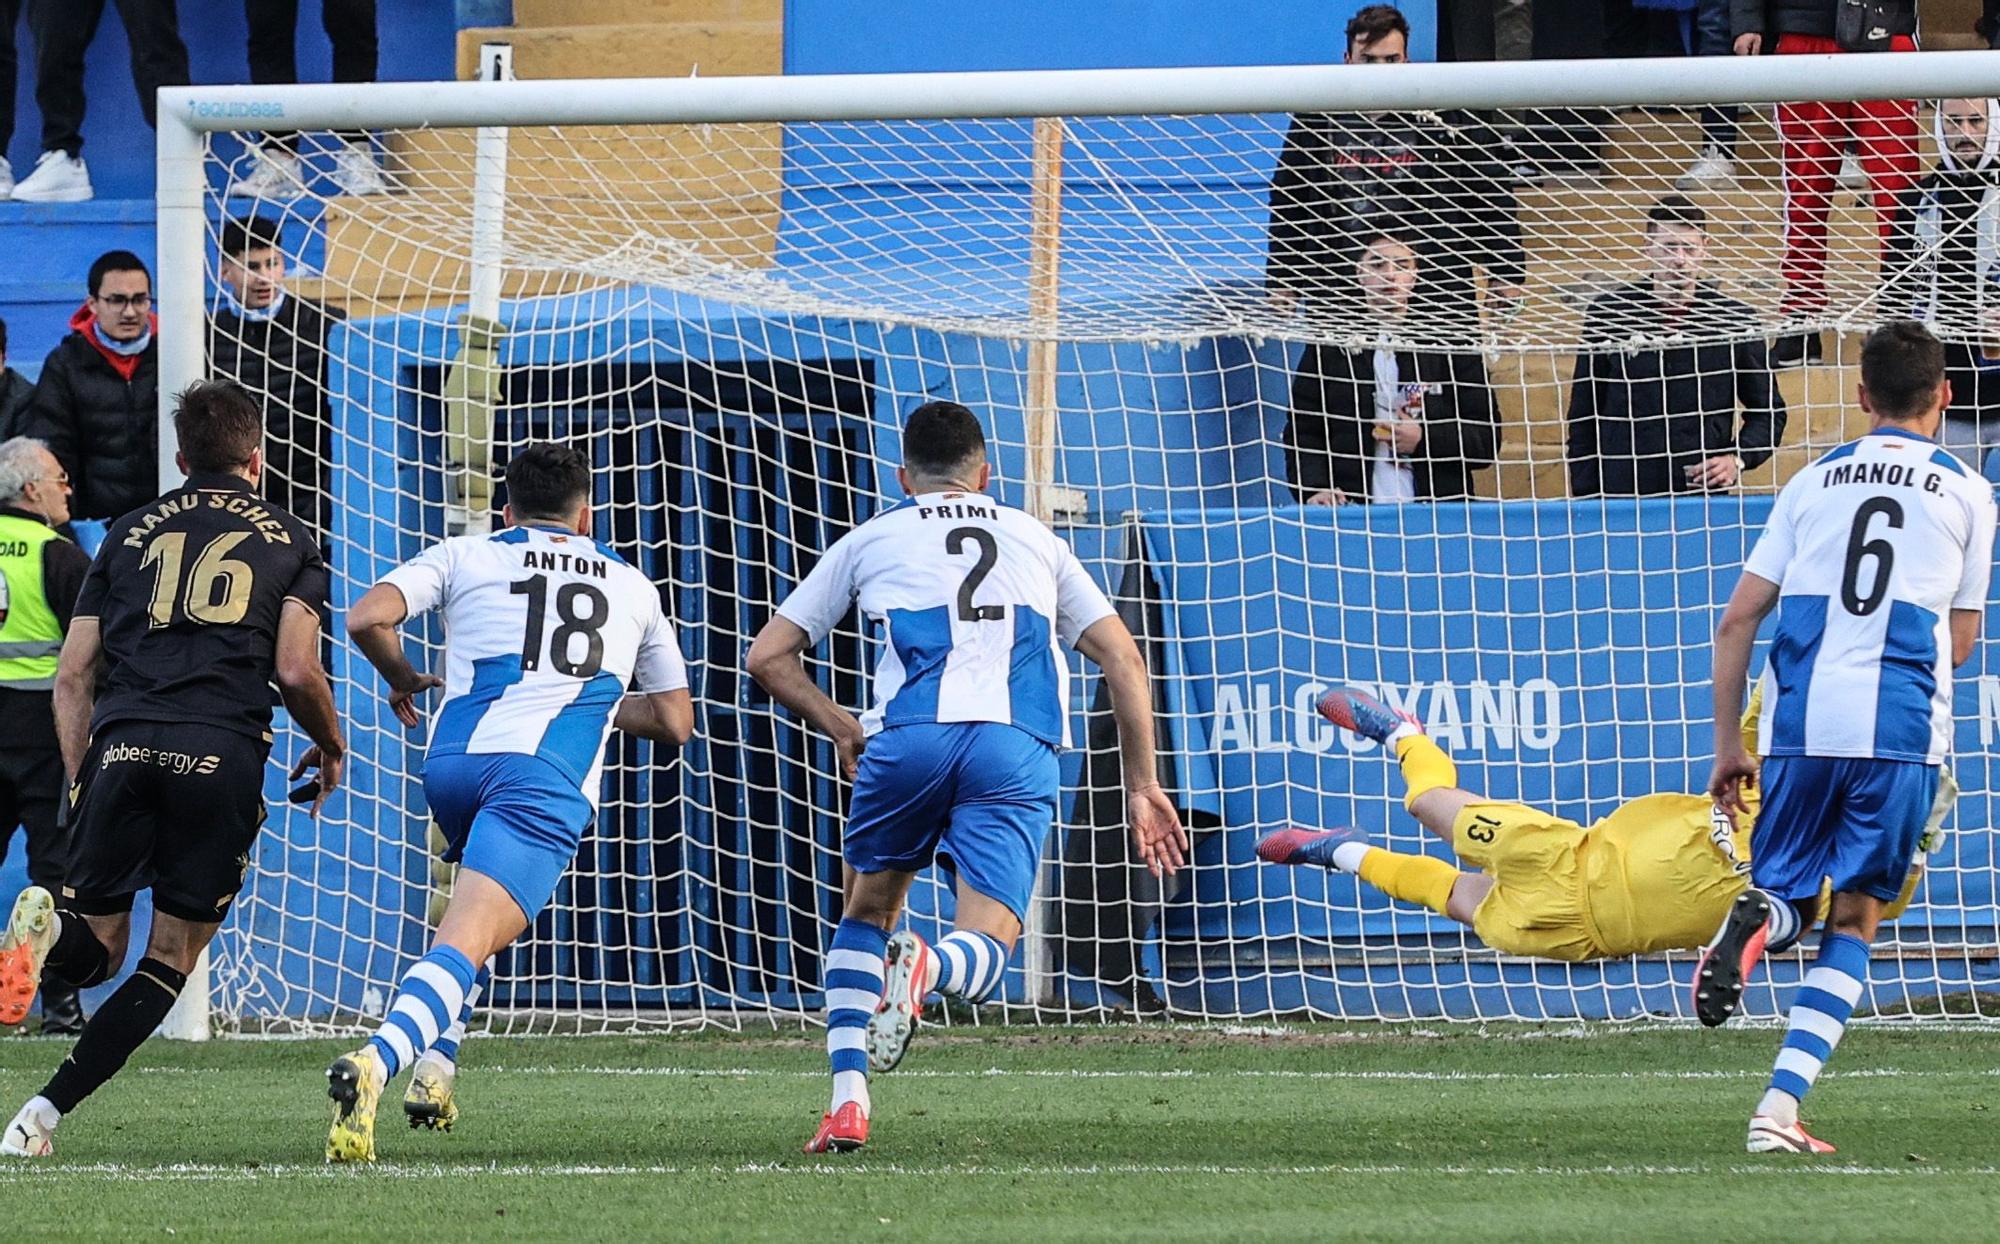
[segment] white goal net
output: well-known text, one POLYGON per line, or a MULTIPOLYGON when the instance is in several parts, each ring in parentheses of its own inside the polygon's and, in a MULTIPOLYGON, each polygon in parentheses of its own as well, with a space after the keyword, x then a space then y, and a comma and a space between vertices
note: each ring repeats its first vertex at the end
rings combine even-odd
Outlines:
MULTIPOLYGON (((1053 522, 1142 634, 1156 680, 1165 782, 1195 832, 1194 865, 1163 887, 1134 866, 1123 836, 1116 753, 1095 679, 1074 682, 1075 737, 1034 911, 994 1017, 1681 1018, 1691 953, 1575 965, 1507 957, 1449 921, 1331 874, 1259 864, 1254 839, 1282 826, 1357 825, 1394 850, 1446 854, 1405 814, 1389 760, 1312 714, 1324 688, 1358 683, 1426 716, 1468 787, 1588 824, 1637 796, 1704 784, 1712 625, 1779 484, 1867 424, 1855 398, 1858 335, 1886 317, 1921 315, 1950 343, 1959 454, 1975 472, 2000 428, 2000 325, 1984 307, 2000 223, 2000 124, 1922 84, 2000 95, 2000 68, 1929 56, 1828 58, 1802 95, 1866 62, 1905 61, 1900 92, 1871 64, 1873 93, 1918 96, 1861 126, 1847 104, 1704 106, 1654 67, 1608 63, 1532 80, 1505 67, 1254 71, 1256 111, 1199 112, 1229 70, 1153 76, 1130 108, 1115 75, 1038 75, 1100 105, 994 118, 995 77, 884 80, 899 105, 815 110, 804 83, 574 83, 560 112, 540 85, 189 90, 163 135, 163 290, 210 319, 209 358, 265 393, 287 499, 326 531, 337 613, 389 567, 443 536, 495 521, 498 475, 515 446, 553 437, 587 449, 597 467, 597 533, 658 584, 693 673, 698 734, 680 754, 614 735, 598 821, 533 934, 495 963, 491 1022, 518 1031, 814 1020, 838 895, 844 800, 830 745, 770 703, 741 667, 748 640, 831 541, 894 500, 901 417, 935 397, 968 403, 988 424, 999 496, 1053 522), (279 101, 290 124, 373 130, 394 191, 343 196, 310 139, 299 193, 253 200, 222 193, 250 168, 261 101, 279 101), (228 222, 258 216, 284 258, 289 312, 234 304, 228 222), (306 305, 327 313, 309 352, 275 357, 306 305), (1384 84, 1363 112, 1356 79, 1384 84)), ((440 897, 420 779, 423 740, 383 712, 374 676, 342 635, 329 648, 353 750, 347 788, 317 823, 278 802, 214 960, 215 1009, 227 1026, 353 1028, 380 1013, 440 897)), ((1990 642, 1960 676, 1952 828, 1909 911, 1880 942, 1866 1006, 1879 1016, 1990 1015, 1999 919, 1991 803, 2000 670, 1990 642)), ((874 642, 850 621, 810 661, 836 700, 859 706, 874 642)), ((1713 99, 1775 98, 1780 66, 1700 62, 1713 99)), ((1769 1016, 1802 970, 1795 954, 1751 988, 1748 1010, 1769 1016)), ((948 886, 926 879, 910 915, 927 932, 952 909, 948 886)), ((420 624, 411 637, 437 665, 444 636, 420 624)))

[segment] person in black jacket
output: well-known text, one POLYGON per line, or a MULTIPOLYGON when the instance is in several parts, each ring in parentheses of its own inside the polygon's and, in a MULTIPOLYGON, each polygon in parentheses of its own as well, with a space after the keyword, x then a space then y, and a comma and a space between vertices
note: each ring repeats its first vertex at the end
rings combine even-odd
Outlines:
POLYGON ((105 521, 143 506, 158 496, 157 350, 149 271, 139 257, 126 250, 101 254, 89 271, 90 297, 69 323, 73 331, 48 355, 21 433, 42 440, 61 462, 74 488, 73 518, 105 521))
POLYGON ((1492 465, 1496 451, 1498 410, 1477 351, 1451 354, 1398 347, 1417 305, 1420 262, 1412 238, 1380 226, 1365 236, 1354 277, 1366 316, 1378 336, 1376 347, 1355 349, 1334 345, 1307 346, 1294 379, 1286 445, 1295 493, 1307 504, 1382 503, 1470 499, 1473 473, 1492 465))
POLYGON ((327 335, 346 316, 343 311, 287 291, 278 224, 266 216, 253 216, 227 222, 221 236, 222 305, 212 316, 210 328, 211 374, 235 379, 257 399, 264 413, 266 461, 262 487, 265 496, 306 523, 324 542, 328 528, 331 439, 330 407, 325 387, 327 335))
POLYGON ((0 319, 0 442, 9 439, 18 434, 16 426, 24 424, 27 410, 32 401, 35 386, 16 370, 7 365, 8 342, 6 321, 0 319))
MULTIPOLYGON (((1490 126, 1467 113, 1301 113, 1292 119, 1272 182, 1267 291, 1283 312, 1301 306, 1310 323, 1352 332, 1359 303, 1349 267, 1364 231, 1385 218, 1395 218, 1414 234, 1426 274, 1414 319, 1430 341, 1471 343, 1478 331, 1474 273, 1484 267, 1491 291, 1511 310, 1521 293, 1526 263, 1501 141, 1490 126)), ((1386 4, 1363 8, 1348 25, 1345 64, 1390 64, 1407 62, 1408 25, 1401 13, 1386 4)))
POLYGON ((1975 472, 1993 480, 2000 463, 1992 462, 1994 449, 2000 448, 2000 279, 2000 272, 1993 272, 1983 284, 1984 296, 1978 301, 1980 328, 1964 337, 1944 340, 1945 367, 1951 397, 1939 433, 1939 442, 1975 472))
POLYGON ((1645 280, 1616 287, 1595 299, 1585 313, 1568 418, 1568 463, 1572 497, 1652 495, 1735 487, 1744 471, 1764 464, 1782 437, 1788 416, 1770 370, 1766 346, 1751 308, 1725 296, 1703 277, 1707 257, 1706 214, 1684 196, 1668 195, 1648 210, 1647 252, 1653 273, 1645 280))
POLYGON ((1967 98, 1940 100, 1933 123, 1940 160, 1935 168, 1900 198, 1884 267, 1888 278, 1882 306, 1885 314, 1920 319, 1945 341, 1972 339, 1979 334, 1984 280, 1993 270, 2000 251, 2000 100, 1967 98))

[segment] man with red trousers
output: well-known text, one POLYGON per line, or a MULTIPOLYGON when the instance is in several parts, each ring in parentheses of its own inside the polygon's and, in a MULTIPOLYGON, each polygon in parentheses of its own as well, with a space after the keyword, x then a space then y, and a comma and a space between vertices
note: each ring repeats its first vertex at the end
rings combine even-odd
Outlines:
MULTIPOLYGON (((1794 323, 1826 312, 1825 273, 1830 209, 1843 151, 1851 138, 1869 183, 1881 235, 1887 239, 1900 195, 1914 183, 1919 169, 1918 128, 1914 99, 1780 104, 1777 112, 1786 196, 1785 241, 1781 319, 1794 323)), ((1916 0, 1730 0, 1736 55, 1915 51, 1916 0)), ((1784 367, 1823 360, 1823 343, 1819 332, 1794 331, 1780 337, 1770 353, 1773 366, 1784 367)))

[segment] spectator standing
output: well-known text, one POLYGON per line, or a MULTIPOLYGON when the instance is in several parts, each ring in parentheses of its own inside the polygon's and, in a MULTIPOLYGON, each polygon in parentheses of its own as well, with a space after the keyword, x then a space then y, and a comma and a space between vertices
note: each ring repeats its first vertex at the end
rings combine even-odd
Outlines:
POLYGON ((6 155, 12 141, 16 117, 15 107, 18 82, 18 54, 16 33, 21 14, 21 0, 0 0, 0 200, 10 199, 15 183, 13 169, 6 155))
POLYGON ((2000 442, 2000 283, 2000 137, 2000 100, 1967 98, 1939 100, 1933 122, 1939 163, 1900 199, 1885 263, 1887 277, 1881 306, 1887 315, 1910 315, 1926 323, 1943 342, 1946 372, 1952 393, 1938 437, 1945 448, 1982 474, 1991 449, 2000 442))
POLYGON ((1650 276, 1602 293, 1586 310, 1568 417, 1568 462, 1571 496, 1638 496, 1726 489, 1738 484, 1744 471, 1766 463, 1782 436, 1788 416, 1769 367, 1766 345, 1752 308, 1723 295, 1707 277, 1706 214, 1682 195, 1669 195, 1648 211, 1647 248, 1650 276))
POLYGON ((1412 240, 1397 232, 1379 227, 1365 238, 1356 269, 1365 312, 1378 334, 1374 348, 1352 349, 1336 345, 1308 345, 1294 379, 1286 445, 1295 492, 1307 504, 1387 503, 1470 499, 1473 473, 1493 464, 1499 415, 1480 355, 1399 348, 1415 307, 1421 262, 1412 240))
POLYGON ((70 321, 71 331, 47 357, 24 427, 25 433, 43 440, 65 468, 74 489, 73 518, 106 521, 140 507, 158 496, 156 316, 152 312, 151 277, 143 261, 129 251, 112 251, 98 257, 89 271, 90 297, 70 321))
MULTIPOLYGON (((1740 133, 1740 106, 1709 104, 1699 112, 1704 144, 1697 158, 1677 182, 1678 189, 1687 190, 1730 188, 1735 180, 1735 155, 1740 133)), ((1727 56, 1733 48, 1731 21, 1732 0, 1696 0, 1690 34, 1690 53, 1696 56, 1727 56)))
MULTIPOLYGON (((1467 113, 1386 113, 1302 114, 1293 117, 1272 182, 1267 289, 1280 309, 1302 308, 1310 322, 1351 328, 1357 299, 1350 274, 1362 231, 1392 216, 1413 232, 1427 271, 1418 319, 1437 339, 1470 342, 1478 335, 1474 274, 1484 267, 1491 291, 1510 312, 1520 297, 1526 262, 1500 141, 1489 126, 1467 113)), ((1408 24, 1401 13, 1386 4, 1364 7, 1348 24, 1344 63, 1357 66, 1407 63, 1408 24)))
POLYGON ((331 439, 330 405, 326 392, 326 339, 333 326, 346 318, 344 312, 288 291, 278 223, 266 217, 253 216, 228 222, 221 233, 221 303, 210 323, 211 374, 236 380, 257 399, 264 412, 266 464, 262 482, 264 495, 304 522, 324 542, 327 530, 331 439))
POLYGON ((7 365, 8 349, 7 324, 0 319, 0 440, 9 439, 18 433, 17 425, 25 421, 27 410, 33 399, 35 386, 18 371, 7 365))
MULTIPOLYGON (((248 57, 251 81, 256 84, 293 84, 299 81, 296 51, 298 0, 244 0, 248 29, 248 57)), ((322 24, 332 50, 332 81, 336 83, 373 83, 378 71, 377 7, 375 0, 322 0, 322 24)), ((306 188, 297 132, 269 132, 251 152, 252 168, 225 190, 228 195, 283 201, 297 197, 306 188)), ((384 193, 389 187, 363 131, 337 133, 333 181, 345 194, 360 196, 384 193)))
MULTIPOLYGON (((1918 165, 1916 104, 1913 99, 1779 104, 1777 111, 1786 205, 1781 317, 1797 322, 1826 310, 1825 274, 1831 196, 1837 182, 1844 144, 1851 138, 1872 189, 1880 233, 1887 240, 1900 196, 1915 182, 1918 165)), ((1865 5, 1837 0, 1731 0, 1734 49, 1737 55, 1915 51, 1916 0, 1883 0, 1865 5)), ((1790 367, 1824 360, 1821 333, 1792 331, 1779 337, 1770 355, 1775 366, 1790 367)))
MULTIPOLYGON (((19 437, 0 442, 0 858, 4 858, 17 826, 26 830, 27 873, 32 883, 59 893, 66 866, 67 834, 57 815, 64 788, 64 772, 51 703, 60 650, 90 559, 56 530, 69 520, 69 483, 55 457, 35 439, 19 437)), ((76 989, 51 980, 42 994, 43 1034, 77 1034, 85 1022, 76 989)))
POLYGON ((2000 102, 1990 99, 1940 100, 1934 118, 1939 164, 1902 195, 1898 203, 1884 265, 1887 274, 1884 311, 1893 316, 1909 315, 1924 322, 1945 341, 1970 339, 1978 334, 1985 285, 2000 250, 2000 102))
MULTIPOLYGON (((36 43, 36 98, 43 118, 42 153, 33 172, 13 187, 13 199, 32 202, 77 202, 91 199, 95 195, 81 151, 83 146, 85 54, 97 30, 107 0, 28 0, 29 25, 36 43)), ((146 124, 156 125, 156 92, 160 87, 186 85, 190 82, 188 54, 179 34, 175 0, 116 0, 127 33, 133 76, 146 124)))

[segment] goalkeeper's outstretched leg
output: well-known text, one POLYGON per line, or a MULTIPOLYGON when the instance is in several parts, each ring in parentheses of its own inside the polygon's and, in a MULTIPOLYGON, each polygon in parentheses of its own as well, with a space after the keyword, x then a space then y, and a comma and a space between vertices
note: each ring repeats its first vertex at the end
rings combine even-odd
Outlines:
MULTIPOLYGON (((1320 831, 1289 829, 1266 836, 1257 846, 1259 857, 1278 864, 1313 864, 1358 875, 1364 882, 1402 901, 1418 904, 1469 926, 1494 883, 1490 876, 1461 870, 1447 862, 1428 855, 1395 852, 1371 845, 1359 831, 1348 829, 1320 831)), ((1390 708, 1371 695, 1352 689, 1337 689, 1320 698, 1318 712, 1333 723, 1382 744, 1396 755, 1406 782, 1405 806, 1427 830, 1452 843, 1459 813, 1482 797, 1459 787, 1456 765, 1425 733, 1421 722, 1409 713, 1390 708)))

